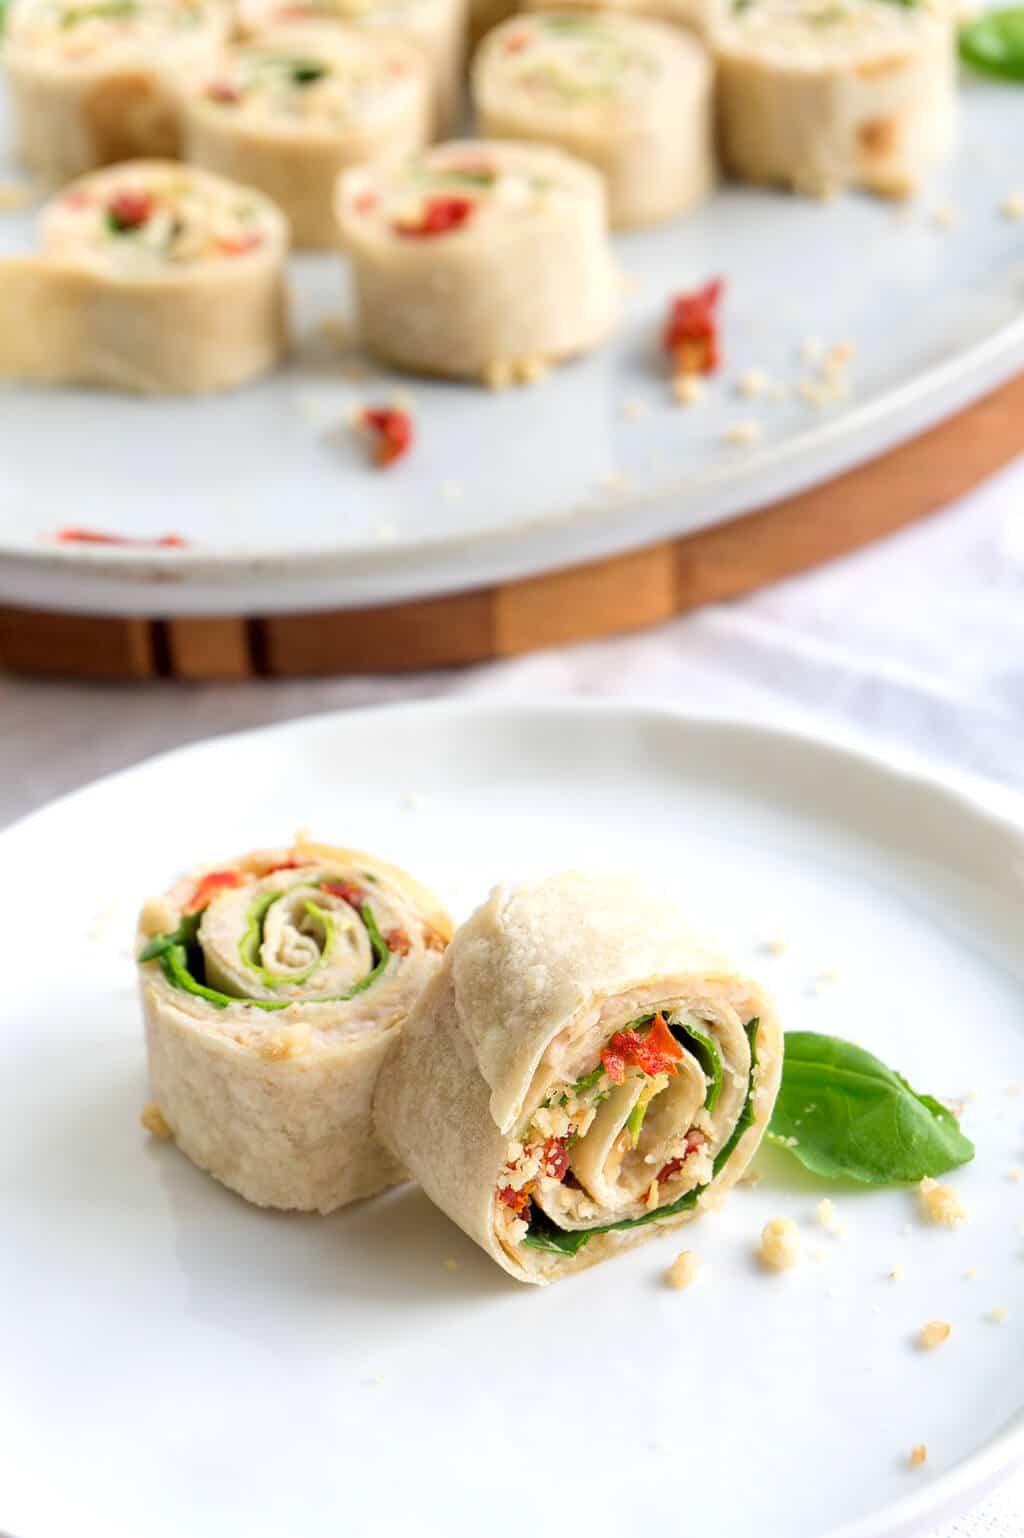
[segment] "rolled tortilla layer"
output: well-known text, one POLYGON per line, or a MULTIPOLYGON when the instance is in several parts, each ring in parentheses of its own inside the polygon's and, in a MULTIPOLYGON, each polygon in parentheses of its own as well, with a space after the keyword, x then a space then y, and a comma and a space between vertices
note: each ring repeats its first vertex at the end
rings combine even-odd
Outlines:
POLYGON ((186 158, 205 168, 261 190, 275 201, 288 218, 294 246, 310 249, 336 246, 337 236, 333 205, 335 181, 343 170, 372 160, 397 158, 421 148, 428 140, 430 108, 429 80, 422 54, 403 38, 342 27, 306 25, 265 32, 258 40, 228 49, 185 99, 186 158))
POLYGON ((745 180, 783 185, 820 198, 854 185, 891 197, 906 197, 916 190, 924 173, 951 148, 955 130, 955 54, 953 13, 946 0, 919 0, 912 4, 894 4, 887 0, 751 0, 742 7, 722 4, 710 33, 717 69, 717 94, 721 150, 726 170, 745 180))
POLYGON ((395 169, 365 168, 345 172, 339 183, 336 206, 342 243, 352 260, 361 337, 368 349, 393 365, 423 373, 500 381, 588 350, 606 337, 618 312, 620 283, 608 240, 604 188, 595 170, 551 147, 480 140, 442 144, 395 169))
POLYGON ((2 61, 8 77, 20 158, 42 182, 56 186, 99 167, 138 157, 173 157, 180 152, 180 91, 192 72, 206 67, 228 33, 229 10, 222 0, 13 0, 7 15, 2 61))
MULTIPOLYGON (((602 13, 609 12, 650 18, 683 28, 701 37, 705 36, 712 0, 559 0, 558 9, 579 12, 602 13)), ((526 0, 521 9, 525 11, 546 11, 552 8, 552 0, 526 0)))
POLYGON ((422 996, 381 1074, 375 1104, 377 1133, 440 1207, 509 1274, 541 1285, 580 1270, 717 1206, 746 1169, 765 1131, 778 1090, 782 1064, 782 1027, 765 993, 692 936, 680 914, 638 880, 590 878, 570 873, 527 884, 510 894, 501 888, 457 931, 440 970, 422 996))
POLYGON ((471 80, 481 133, 490 138, 552 143, 596 167, 605 180, 612 228, 636 227, 679 215, 704 200, 713 182, 711 70, 709 55, 694 38, 663 23, 609 12, 593 13, 569 10, 513 18, 489 34, 475 58, 471 80))
POLYGON ((366 30, 381 31, 406 38, 420 50, 427 64, 432 86, 432 136, 442 137, 457 131, 461 113, 463 69, 466 49, 466 0, 238 0, 238 25, 242 35, 251 38, 280 25, 343 23, 366 30))
POLYGON ((197 394, 233 387, 273 368, 286 346, 285 266, 288 229, 279 211, 259 193, 175 162, 131 162, 84 178, 68 188, 43 211, 40 254, 0 262, 0 376, 45 383, 94 384, 146 394, 197 394))
POLYGON ((327 1213, 345 1203, 374 1193, 402 1179, 401 1166, 378 1144, 371 1126, 371 1098, 381 1062, 422 986, 435 973, 451 931, 450 920, 435 896, 405 873, 364 853, 299 841, 292 848, 258 852, 187 877, 143 907, 138 938, 138 960, 152 1094, 177 1143, 193 1162, 254 1204, 327 1213))

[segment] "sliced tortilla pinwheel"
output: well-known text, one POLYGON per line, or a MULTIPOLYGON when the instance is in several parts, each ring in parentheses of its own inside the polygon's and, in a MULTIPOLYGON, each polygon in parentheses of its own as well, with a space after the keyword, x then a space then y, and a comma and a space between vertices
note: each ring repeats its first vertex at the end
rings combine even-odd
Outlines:
POLYGON ((427 69, 421 53, 403 38, 335 26, 303 26, 265 33, 258 40, 226 50, 214 69, 187 96, 185 112, 186 155, 191 162, 261 190, 278 204, 289 220, 294 246, 310 249, 333 247, 338 241, 332 201, 338 175, 348 167, 379 159, 394 159, 423 147, 429 136, 430 99, 427 69))
POLYGON ((2 62, 9 81, 18 149, 22 161, 44 184, 59 185, 96 168, 137 157, 174 156, 180 151, 180 90, 192 72, 206 68, 228 34, 229 10, 222 0, 12 0, 6 19, 2 62))
POLYGON ((709 55, 695 39, 663 23, 607 12, 591 14, 569 10, 513 18, 488 34, 473 63, 472 84, 481 133, 490 138, 553 143, 593 165, 605 179, 612 228, 640 226, 684 213, 705 198, 713 181, 711 70, 709 55))
MULTIPOLYGON (((559 0, 558 9, 577 12, 625 14, 659 20, 692 32, 701 37, 705 36, 712 0, 559 0)), ((551 0, 526 0, 520 9, 527 11, 546 11, 554 8, 551 0)))
POLYGON ((742 1175, 761 1141, 779 1088, 783 1050, 781 1026, 765 993, 693 937, 678 912, 639 880, 596 878, 570 873, 527 884, 509 894, 501 888, 457 931, 437 977, 429 984, 381 1074, 375 1104, 377 1132, 433 1200, 512 1277, 544 1285, 715 1208, 742 1175))
POLYGON ((284 272, 288 231, 281 213, 259 193, 175 162, 130 162, 74 182, 43 211, 40 254, 0 262, 0 376, 45 383, 94 384, 146 394, 199 394, 232 387, 272 369, 286 345, 284 272))
POLYGON ((829 196, 848 187, 861 187, 889 197, 903 198, 916 192, 922 177, 952 146, 955 130, 955 39, 952 7, 942 0, 722 0, 710 33, 717 70, 717 96, 722 157, 727 171, 748 181, 780 184, 813 196, 829 196))
POLYGON ((402 1178, 400 1167, 377 1142, 371 1128, 371 1097, 381 1061, 424 983, 436 971, 451 931, 450 920, 435 896, 405 873, 364 853, 301 841, 288 849, 258 852, 187 877, 142 907, 138 959, 153 1099, 180 1149, 197 1165, 258 1206, 325 1212, 389 1186, 402 1178))
POLYGON ((531 376, 546 365, 588 350, 606 337, 617 314, 621 283, 608 241, 604 187, 596 171, 553 147, 488 141, 452 142, 435 147, 395 168, 366 167, 346 172, 339 181, 336 205, 342 243, 352 261, 361 336, 368 349, 394 366, 425 373, 489 381, 531 376))
POLYGON ((381 31, 406 38, 423 52, 432 84, 434 137, 455 132, 461 115, 462 77, 466 46, 466 0, 238 0, 238 24, 243 36, 252 38, 281 25, 343 23, 366 30, 381 31))

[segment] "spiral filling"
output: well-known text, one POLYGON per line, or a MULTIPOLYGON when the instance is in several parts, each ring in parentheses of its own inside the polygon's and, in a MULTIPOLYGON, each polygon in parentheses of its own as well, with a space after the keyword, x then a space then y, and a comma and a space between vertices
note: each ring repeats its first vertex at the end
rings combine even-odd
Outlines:
POLYGON ((725 1165, 752 1118, 758 1019, 743 1022, 727 1006, 710 1017, 669 1005, 631 1020, 605 1037, 593 1066, 578 1063, 585 1052, 593 1065, 596 1021, 579 1045, 554 1043, 534 1076, 533 1110, 509 1148, 496 1190, 495 1215, 499 1239, 510 1251, 520 1244, 568 1255, 575 1254, 594 1234, 629 1228, 682 1212, 692 1205, 725 1165), (568 1080, 563 1069, 574 1061, 587 1070, 568 1080))

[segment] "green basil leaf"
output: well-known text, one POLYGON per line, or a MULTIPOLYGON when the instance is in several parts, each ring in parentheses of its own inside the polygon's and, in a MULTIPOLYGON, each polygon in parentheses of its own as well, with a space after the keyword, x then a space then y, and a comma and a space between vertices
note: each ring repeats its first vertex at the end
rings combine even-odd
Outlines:
POLYGON ((962 1134, 952 1113, 931 1096, 919 1094, 899 1075, 866 1050, 844 1040, 811 1032, 795 1032, 786 1035, 782 1083, 770 1123, 769 1138, 786 1147, 810 1171, 827 1178, 849 1178, 873 1185, 908 1184, 944 1173, 973 1159, 974 1145, 962 1134))
POLYGON ((1016 8, 991 11, 961 28, 959 35, 959 49, 961 57, 967 64, 984 73, 1015 81, 1024 81, 1024 8, 1016 8))

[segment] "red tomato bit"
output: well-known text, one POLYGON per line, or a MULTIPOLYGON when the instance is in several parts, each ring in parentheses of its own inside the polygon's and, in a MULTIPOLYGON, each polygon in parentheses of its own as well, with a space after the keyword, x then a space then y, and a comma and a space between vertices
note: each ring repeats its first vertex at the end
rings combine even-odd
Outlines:
POLYGON ((523 51, 529 44, 531 40, 529 34, 525 32, 517 32, 508 36, 505 40, 503 46, 505 52, 510 53, 517 53, 523 51))
POLYGON ((518 1190, 506 1185, 498 1190, 498 1198, 500 1202, 511 1209, 516 1216, 525 1217, 530 1208, 530 1185, 518 1190))
POLYGON ((599 1055, 612 1083, 622 1084, 627 1066, 636 1066, 648 1077, 664 1072, 674 1076, 676 1072, 675 1065, 683 1055, 683 1049, 672 1034, 663 1015, 659 1013, 646 1033, 630 1029, 616 1033, 599 1055))
POLYGON ((114 230, 120 233, 127 232, 140 228, 148 221, 154 211, 155 203, 153 196, 149 192, 126 189, 113 195, 107 205, 107 213, 109 221, 114 230))
POLYGON ((361 412, 359 420, 360 425, 372 435, 374 463, 381 468, 386 468, 406 454, 412 445, 414 434, 412 419, 408 412, 398 407, 367 407, 361 412))
POLYGON ((552 1137, 546 1140, 542 1147, 541 1158, 541 1172, 553 1180, 562 1181, 568 1169, 568 1157, 565 1140, 552 1137))
POLYGON ((673 356, 676 374, 711 374, 720 366, 721 358, 718 306, 724 289, 723 279, 715 278, 695 292, 676 296, 672 302, 669 316, 663 331, 662 342, 664 349, 673 356))
POLYGON ((229 256, 236 256, 246 254, 256 249, 262 245, 264 239, 258 231, 245 231, 232 236, 224 235, 217 238, 217 248, 223 254, 229 256))
POLYGON ((403 929, 394 929, 385 933, 383 937, 389 951, 404 956, 410 953, 412 946, 411 939, 403 929))
POLYGON ((344 880, 339 881, 321 883, 321 890, 341 899, 357 910, 360 909, 365 899, 365 892, 357 884, 344 880))
POLYGON ((396 221, 392 227, 398 235, 409 238, 433 237, 449 233, 463 226, 471 217, 475 206, 472 199, 459 195, 438 195, 427 200, 417 220, 413 221, 396 221))
POLYGON ((215 80, 207 87, 206 94, 209 99, 220 104, 233 105, 239 103, 241 99, 241 94, 238 88, 228 80, 215 80))
POLYGON ((239 870, 229 869, 209 873, 198 881, 191 898, 184 908, 184 913, 191 914, 204 910, 220 891, 241 887, 248 879, 247 874, 239 870))
POLYGON ((152 539, 136 538, 78 527, 67 527, 57 531, 55 538, 58 543, 106 546, 128 546, 158 548, 184 548, 188 543, 182 536, 173 534, 163 535, 152 539))

